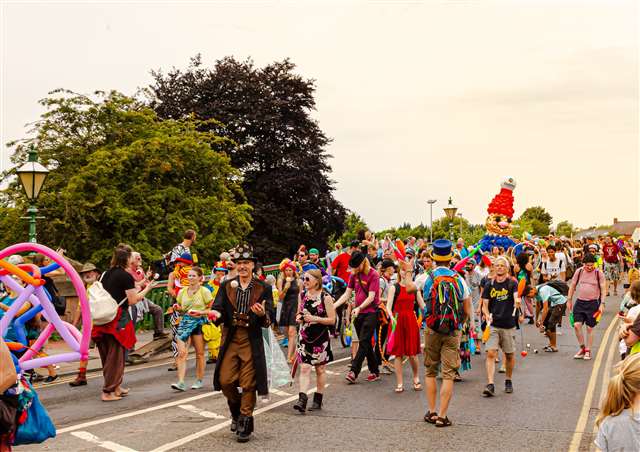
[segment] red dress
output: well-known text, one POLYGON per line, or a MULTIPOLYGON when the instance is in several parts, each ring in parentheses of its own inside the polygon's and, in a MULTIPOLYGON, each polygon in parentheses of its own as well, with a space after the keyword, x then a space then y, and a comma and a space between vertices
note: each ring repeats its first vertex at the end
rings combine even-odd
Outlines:
POLYGON ((420 332, 414 310, 414 305, 416 293, 408 294, 404 286, 400 286, 400 292, 395 301, 393 308, 394 318, 397 312, 397 321, 393 346, 389 353, 396 356, 414 356, 420 354, 420 332))

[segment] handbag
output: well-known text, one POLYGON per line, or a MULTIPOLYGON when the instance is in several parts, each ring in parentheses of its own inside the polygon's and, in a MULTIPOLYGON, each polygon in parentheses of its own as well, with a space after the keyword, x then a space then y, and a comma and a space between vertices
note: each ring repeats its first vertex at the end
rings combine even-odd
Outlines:
POLYGON ((6 434, 15 431, 18 420, 18 396, 6 394, 4 395, 0 395, 0 435, 6 434))
POLYGON ((89 305, 93 324, 99 326, 107 324, 115 319, 118 311, 118 307, 127 300, 126 296, 120 303, 116 302, 110 294, 103 286, 101 281, 103 277, 101 277, 100 281, 96 281, 87 289, 87 293, 89 301, 89 305))
POLYGON ((20 397, 24 397, 28 398, 26 411, 27 417, 25 421, 16 428, 14 445, 38 444, 56 436, 56 429, 48 413, 40 401, 36 392, 31 385, 26 379, 22 379, 21 383, 25 389, 20 397))

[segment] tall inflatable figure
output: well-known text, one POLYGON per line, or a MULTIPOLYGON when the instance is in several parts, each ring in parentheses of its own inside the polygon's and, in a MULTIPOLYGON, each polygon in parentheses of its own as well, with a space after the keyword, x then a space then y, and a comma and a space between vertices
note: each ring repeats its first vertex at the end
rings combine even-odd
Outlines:
POLYGON ((487 209, 488 215, 486 222, 486 233, 479 243, 483 252, 490 252, 494 246, 502 247, 506 250, 516 244, 510 237, 512 230, 512 219, 514 212, 513 205, 514 201, 513 192, 516 186, 514 178, 509 178, 501 183, 501 190, 492 200, 487 209))

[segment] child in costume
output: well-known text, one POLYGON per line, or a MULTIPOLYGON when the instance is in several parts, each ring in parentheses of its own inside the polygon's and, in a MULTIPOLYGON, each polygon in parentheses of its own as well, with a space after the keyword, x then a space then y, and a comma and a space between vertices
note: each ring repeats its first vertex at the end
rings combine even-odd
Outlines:
MULTIPOLYGON (((186 252, 175 259, 175 265, 174 269, 169 275, 167 286, 167 291, 173 298, 177 298, 180 291, 183 287, 188 287, 189 283, 188 274, 194 264, 193 259, 190 253, 186 252)), ((172 350, 174 359, 178 357, 177 334, 177 328, 180 322, 180 313, 171 306, 166 313, 171 315, 170 320, 170 326, 172 334, 172 350)), ((177 370, 177 365, 169 368, 170 372, 177 370)))
MULTIPOLYGON (((221 329, 212 322, 202 325, 202 330, 205 342, 206 342, 209 356, 206 362, 209 364, 217 362, 221 340, 221 329)), ((227 263, 223 261, 216 262, 212 271, 212 276, 206 287, 211 291, 213 299, 215 299, 221 283, 228 272, 227 263)))

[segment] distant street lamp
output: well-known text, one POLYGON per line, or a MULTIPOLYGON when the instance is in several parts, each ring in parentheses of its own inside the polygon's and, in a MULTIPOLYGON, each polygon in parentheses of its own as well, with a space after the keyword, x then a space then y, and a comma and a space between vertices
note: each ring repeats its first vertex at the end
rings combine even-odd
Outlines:
POLYGON ((453 225, 453 219, 455 218, 457 211, 457 207, 453 206, 452 199, 450 196, 448 200, 448 205, 442 210, 444 210, 446 215, 449 220, 450 239, 453 243, 454 238, 453 225))
POLYGON ((37 161, 37 152, 33 146, 31 146, 28 153, 28 161, 18 169, 16 171, 24 190, 30 205, 27 211, 29 222, 29 241, 33 243, 37 243, 36 234, 36 217, 38 210, 35 205, 40 193, 42 187, 49 172, 46 168, 37 161))
POLYGON ((458 211, 457 216, 460 220, 460 237, 462 237, 463 231, 463 224, 462 220, 463 214, 459 212, 458 211))
POLYGON ((433 205, 438 201, 435 199, 429 199, 427 201, 430 206, 430 243, 433 243, 433 231, 432 227, 433 223, 433 205))

